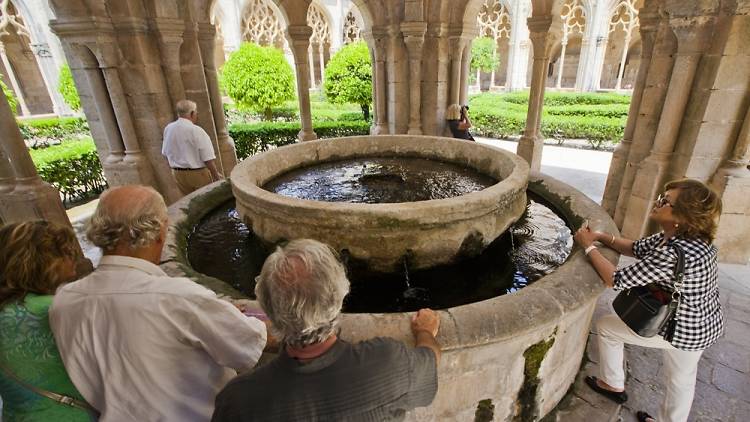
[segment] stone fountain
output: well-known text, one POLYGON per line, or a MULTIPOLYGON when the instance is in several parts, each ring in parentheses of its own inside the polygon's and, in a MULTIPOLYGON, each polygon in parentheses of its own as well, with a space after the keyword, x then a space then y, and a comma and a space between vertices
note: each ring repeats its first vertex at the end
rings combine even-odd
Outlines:
MULTIPOLYGON (((527 190, 546 201, 573 228, 587 220, 597 229, 617 232, 608 214, 578 191, 541 174, 529 174, 526 164, 515 155, 485 145, 442 138, 414 136, 364 136, 302 143, 273 150, 248 159, 235 168, 230 182, 218 182, 192 194, 170 207, 170 232, 161 267, 172 275, 189 277, 222 295, 237 299, 248 298, 224 282, 194 271, 187 257, 187 239, 195 226, 213 209, 235 196, 238 211, 255 234, 270 243, 300 237, 314 237, 369 263, 377 270, 389 270, 409 253, 411 266, 428 266, 451 261, 467 254, 477 253, 516 220, 525 207, 527 190), (415 156, 461 164, 499 180, 487 189, 453 198, 398 204, 358 204, 321 202, 285 197, 260 188, 268 181, 288 171, 316 163, 365 156, 415 156)), ((476 410, 494 405, 494 420, 537 420, 552 411, 574 381, 584 353, 592 313, 602 285, 580 249, 576 249, 558 269, 515 293, 440 310, 442 324, 438 339, 445 350, 439 368, 439 393, 431 406, 410 411, 407 420, 473 420, 476 410)), ((413 342, 409 327, 410 313, 343 313, 341 320, 341 337, 352 342, 376 336, 389 336, 409 343, 413 342)), ((614 260, 617 256, 605 250, 607 257, 614 260)))

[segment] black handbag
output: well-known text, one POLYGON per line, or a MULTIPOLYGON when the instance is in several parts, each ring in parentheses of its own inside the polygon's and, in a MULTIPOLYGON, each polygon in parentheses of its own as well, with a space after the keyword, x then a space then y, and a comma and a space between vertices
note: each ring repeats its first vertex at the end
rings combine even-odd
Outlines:
POLYGON ((628 327, 641 337, 652 337, 658 334, 668 324, 667 330, 664 336, 665 340, 671 341, 674 331, 675 324, 674 317, 680 301, 682 282, 684 274, 684 251, 675 245, 674 248, 677 254, 677 261, 673 270, 674 284, 674 291, 670 292, 662 290, 655 283, 643 286, 637 286, 620 292, 614 300, 612 305, 616 313, 628 327))

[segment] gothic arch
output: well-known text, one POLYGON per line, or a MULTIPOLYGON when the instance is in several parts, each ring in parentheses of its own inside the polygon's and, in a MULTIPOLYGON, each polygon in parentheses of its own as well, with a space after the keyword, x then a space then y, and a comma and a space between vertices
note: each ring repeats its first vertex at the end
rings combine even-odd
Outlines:
POLYGON ((312 34, 310 38, 309 53, 309 60, 311 72, 311 83, 313 88, 322 83, 324 79, 324 72, 325 64, 330 58, 330 48, 332 43, 331 24, 331 20, 324 6, 319 5, 317 2, 312 2, 308 8, 307 21, 307 25, 312 28, 312 34))
POLYGON ((241 40, 266 46, 270 45, 282 49, 284 48, 286 41, 284 32, 287 26, 277 8, 268 0, 247 0, 243 8, 241 23, 241 40))
POLYGON ((560 3, 559 22, 560 37, 550 55, 550 67, 548 73, 547 86, 558 88, 575 87, 583 39, 588 22, 587 8, 583 0, 565 0, 560 3))
POLYGON ((52 57, 49 47, 46 43, 39 42, 39 37, 27 23, 31 22, 21 14, 20 9, 28 9, 23 4, 19 7, 9 0, 0 0, 0 55, 2 59, 0 66, 3 82, 13 91, 18 102, 18 115, 27 115, 51 113, 54 111, 52 98, 55 87, 50 86, 43 73, 38 60, 52 57))
POLYGON ((342 44, 346 44, 360 40, 362 38, 361 33, 363 31, 364 25, 362 16, 355 4, 353 2, 349 8, 347 13, 344 16, 342 35, 342 44))
POLYGON ((477 72, 477 82, 480 87, 485 83, 489 85, 490 88, 494 86, 504 86, 507 78, 508 62, 512 24, 512 14, 510 5, 507 0, 486 0, 480 8, 477 18, 480 37, 489 37, 495 40, 495 49, 494 53, 500 60, 498 66, 488 75, 489 79, 485 81, 480 72, 477 72))
POLYGON ((640 59, 631 55, 631 47, 638 38, 639 19, 638 12, 641 0, 618 0, 609 13, 608 28, 608 41, 604 61, 604 67, 602 71, 601 88, 618 90, 634 84, 635 76, 640 59))

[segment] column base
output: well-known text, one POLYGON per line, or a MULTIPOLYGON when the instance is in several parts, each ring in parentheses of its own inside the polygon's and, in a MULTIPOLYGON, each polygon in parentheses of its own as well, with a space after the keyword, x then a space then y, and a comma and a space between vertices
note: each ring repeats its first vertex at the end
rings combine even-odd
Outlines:
POLYGON ((381 123, 375 125, 371 127, 370 132, 371 135, 384 135, 389 133, 387 125, 383 123, 381 123))
POLYGON ((634 180, 629 198, 627 198, 627 210, 625 214, 621 230, 622 235, 632 239, 636 239, 648 233, 649 215, 653 206, 653 201, 661 190, 666 173, 668 162, 649 157, 642 162, 638 169, 634 180))
POLYGON ((629 151, 630 142, 621 142, 615 149, 611 161, 601 205, 610 216, 614 216, 620 191, 622 184, 629 151))
POLYGON ((422 135, 423 133, 421 129, 419 128, 409 128, 407 132, 408 135, 422 135))
POLYGON ((223 137, 219 136, 219 146, 221 158, 221 162, 223 167, 221 170, 225 177, 228 177, 234 167, 237 163, 238 159, 237 160, 236 150, 234 142, 232 138, 228 136, 223 137))
POLYGON ((519 140, 519 141, 516 153, 527 161, 530 167, 531 171, 540 171, 541 167, 541 161, 543 146, 543 139, 540 137, 535 135, 531 136, 523 135, 519 140))
POLYGON ((306 132, 302 130, 298 133, 297 137, 300 142, 310 141, 313 140, 317 140, 318 138, 315 132, 314 131, 306 132))
POLYGON ((63 205, 58 191, 46 182, 42 182, 31 185, 18 185, 15 190, 2 195, 2 200, 0 200, 0 216, 4 224, 27 221, 36 220, 40 219, 70 226, 70 222, 63 205))

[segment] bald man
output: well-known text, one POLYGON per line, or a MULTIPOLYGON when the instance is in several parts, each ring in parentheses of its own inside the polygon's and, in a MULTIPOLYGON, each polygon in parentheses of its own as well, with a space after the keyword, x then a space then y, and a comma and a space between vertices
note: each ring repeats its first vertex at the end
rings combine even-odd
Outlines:
POLYGON ((158 266, 167 231, 167 210, 162 196, 152 189, 141 186, 125 186, 104 191, 87 229, 87 237, 103 250, 103 258, 94 272, 80 280, 61 287, 56 294, 49 312, 51 326, 64 363, 70 377, 85 399, 101 413, 101 421, 192 421, 209 420, 213 411, 214 398, 220 389, 239 372, 251 369, 259 358, 267 340, 266 325, 258 319, 247 317, 229 303, 218 299, 214 293, 188 279, 168 277, 158 266))

